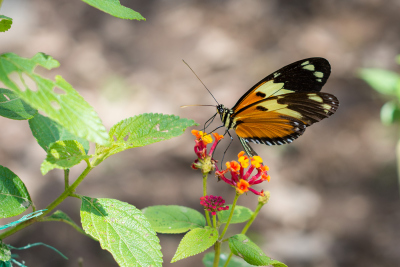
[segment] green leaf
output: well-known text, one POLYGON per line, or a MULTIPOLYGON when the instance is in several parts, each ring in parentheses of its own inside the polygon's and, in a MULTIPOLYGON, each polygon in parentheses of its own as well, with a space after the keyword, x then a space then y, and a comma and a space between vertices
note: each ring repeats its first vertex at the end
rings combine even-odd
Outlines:
POLYGON ((179 116, 153 113, 144 114, 138 115, 121 121, 111 128, 109 134, 109 140, 112 144, 110 147, 96 146, 96 155, 104 160, 106 158, 112 155, 130 148, 140 147, 161 141, 167 140, 180 135, 184 132, 187 127, 198 125, 192 120, 177 117, 179 116))
POLYGON ((24 184, 17 175, 7 168, 0 165, 0 218, 6 218, 18 215, 25 211, 32 203, 31 198, 24 184))
MULTIPOLYGON (((248 221, 253 214, 253 213, 249 208, 242 206, 236 206, 230 223, 242 223, 248 221)), ((231 205, 227 205, 229 206, 229 210, 225 210, 217 212, 217 214, 218 218, 221 223, 226 223, 228 220, 231 211, 232 203, 231 205)))
POLYGON ((107 132, 100 119, 93 109, 79 94, 75 89, 60 76, 56 76, 54 81, 42 77, 34 72, 37 64, 47 69, 51 69, 59 66, 59 63, 51 57, 42 53, 38 53, 30 59, 20 57, 12 53, 0 54, 0 79, 6 86, 17 94, 27 103, 34 108, 44 111, 50 118, 64 127, 73 134, 99 144, 107 145, 107 132))
POLYGON ((229 246, 232 253, 244 259, 248 263, 253 265, 260 266, 271 265, 275 267, 287 267, 286 265, 276 260, 274 260, 265 255, 263 251, 245 235, 241 234, 237 234, 229 238, 229 246))
POLYGON ((65 128, 59 124, 52 120, 44 116, 37 114, 35 117, 29 120, 29 125, 33 135, 36 139, 39 145, 47 152, 51 144, 57 141, 70 140, 75 140, 82 144, 84 148, 86 153, 88 153, 89 147, 89 142, 85 139, 76 136, 71 133, 65 128))
POLYGON ((33 118, 37 114, 37 110, 31 107, 25 102, 16 94, 12 91, 7 89, 0 88, 0 115, 7 118, 17 120, 24 120, 33 118))
POLYGON ((150 224, 140 210, 130 204, 113 199, 107 199, 103 198, 99 199, 86 197, 82 197, 81 214, 81 221, 85 232, 99 241, 102 248, 109 251, 117 262, 121 267, 134 266, 162 266, 162 255, 160 249, 159 240, 156 235, 150 224))
POLYGON ((145 18, 141 16, 141 14, 129 8, 125 7, 120 4, 119 0, 81 0, 84 2, 102 11, 111 15, 122 19, 139 20, 145 20, 145 18))
POLYGON ((213 245, 218 239, 218 233, 217 229, 207 226, 204 228, 197 228, 192 230, 185 235, 181 241, 173 258, 170 263, 172 263, 185 258, 198 254, 204 251, 213 245))
POLYGON ((12 18, 6 17, 8 16, 0 15, 0 32, 4 32, 8 31, 11 27, 12 23, 12 18))
POLYGON ((149 221, 152 227, 156 232, 161 233, 183 233, 196 228, 201 228, 205 226, 206 222, 204 216, 199 212, 193 209, 181 206, 169 205, 171 206, 158 205, 160 206, 154 206, 148 207, 142 210, 143 213, 149 221))
POLYGON ((369 68, 359 69, 359 76, 371 86, 375 90, 382 94, 391 95, 396 95, 396 88, 400 80, 400 76, 394 72, 381 69, 372 68, 368 69, 369 68))
POLYGON ((382 106, 380 114, 381 120, 384 125, 389 125, 395 122, 400 120, 400 109, 398 105, 395 101, 391 101, 386 103, 382 106))
POLYGON ((9 261, 11 258, 11 252, 8 246, 0 240, 0 261, 9 261))
POLYGON ((12 265, 11 261, 5 261, 7 262, 1 261, 0 262, 0 267, 12 267, 12 265))
POLYGON ((55 143, 51 144, 47 153, 47 157, 43 162, 41 166, 41 171, 44 176, 48 171, 49 171, 55 168, 66 170, 78 164, 83 160, 90 158, 91 156, 86 155, 85 151, 82 145, 78 141, 74 140, 67 140, 65 141, 56 141, 55 143))
MULTIPOLYGON (((237 257, 232 257, 229 262, 228 266, 226 267, 250 267, 255 265, 253 265, 249 264, 242 259, 237 257)), ((206 253, 202 260, 203 264, 207 267, 213 267, 213 265, 215 254, 214 252, 208 252, 210 253, 206 253)), ((228 255, 221 252, 218 267, 223 267, 225 264, 228 257, 228 255)))

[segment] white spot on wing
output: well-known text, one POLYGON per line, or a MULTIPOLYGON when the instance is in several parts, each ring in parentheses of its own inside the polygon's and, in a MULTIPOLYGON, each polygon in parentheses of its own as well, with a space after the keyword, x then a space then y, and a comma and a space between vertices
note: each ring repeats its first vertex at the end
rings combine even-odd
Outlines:
POLYGON ((307 65, 303 67, 303 69, 311 71, 314 71, 315 70, 315 66, 313 65, 307 65))
POLYGON ((301 66, 308 65, 309 63, 309 61, 306 61, 302 63, 301 66))
POLYGON ((321 78, 325 75, 321 72, 316 71, 315 73, 314 71, 314 76, 319 77, 317 78, 321 78))

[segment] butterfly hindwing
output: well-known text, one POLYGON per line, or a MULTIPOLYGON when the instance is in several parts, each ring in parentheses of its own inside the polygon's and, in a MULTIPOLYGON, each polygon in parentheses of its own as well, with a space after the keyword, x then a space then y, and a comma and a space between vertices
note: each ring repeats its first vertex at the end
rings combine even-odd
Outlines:
POLYGON ((312 58, 304 59, 290 64, 269 75, 256 84, 245 93, 239 100, 232 109, 236 112, 243 108, 256 102, 273 96, 297 92, 319 92, 329 77, 331 68, 329 62, 323 58, 316 57, 312 58))
POLYGON ((312 124, 330 116, 337 110, 339 104, 337 98, 331 94, 318 92, 311 92, 307 93, 292 93, 271 97, 257 102, 242 109, 240 112, 232 114, 233 120, 232 127, 236 132, 239 137, 247 142, 251 142, 259 144, 276 145, 280 145, 290 143, 304 133, 306 127, 312 124))

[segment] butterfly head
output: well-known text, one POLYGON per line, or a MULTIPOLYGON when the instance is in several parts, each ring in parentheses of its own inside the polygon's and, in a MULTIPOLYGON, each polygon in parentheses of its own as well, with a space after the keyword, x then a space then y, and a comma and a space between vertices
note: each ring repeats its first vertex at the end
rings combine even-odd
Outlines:
POLYGON ((230 109, 225 107, 224 105, 220 104, 218 104, 217 107, 217 111, 220 116, 221 120, 224 124, 227 129, 231 129, 233 127, 231 117, 232 113, 233 115, 233 110, 230 109))
POLYGON ((225 111, 227 109, 223 106, 225 105, 219 104, 216 106, 218 114, 220 114, 222 117, 222 115, 225 111))

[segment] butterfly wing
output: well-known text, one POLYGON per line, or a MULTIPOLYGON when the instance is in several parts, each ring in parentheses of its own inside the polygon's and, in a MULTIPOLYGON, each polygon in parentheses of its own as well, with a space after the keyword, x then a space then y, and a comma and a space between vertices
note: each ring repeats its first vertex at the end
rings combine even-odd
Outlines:
POLYGON ((259 144, 274 145, 280 145, 290 143, 304 133, 306 127, 312 124, 330 116, 335 113, 338 107, 339 103, 337 98, 331 94, 318 92, 303 92, 298 93, 292 93, 271 97, 267 99, 256 102, 240 110, 239 112, 232 114, 233 122, 233 127, 237 134, 244 148, 249 155, 253 155, 256 152, 246 143, 251 142, 259 144))
POLYGON ((256 84, 245 93, 238 101, 232 109, 235 113, 249 105, 250 105, 273 96, 281 95, 296 92, 319 92, 324 84, 325 84, 330 75, 331 68, 329 62, 323 58, 315 57, 301 60, 290 64, 269 75, 256 84))

